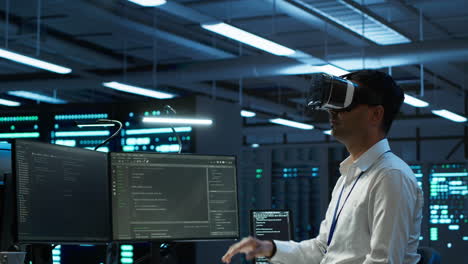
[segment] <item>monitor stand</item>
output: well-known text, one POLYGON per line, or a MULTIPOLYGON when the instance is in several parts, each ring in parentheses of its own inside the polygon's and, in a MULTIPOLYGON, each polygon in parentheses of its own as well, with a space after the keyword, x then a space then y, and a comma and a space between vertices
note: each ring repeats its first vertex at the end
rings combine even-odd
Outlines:
POLYGON ((150 257, 151 255, 150 262, 148 263, 153 264, 160 264, 161 258, 160 251, 161 243, 153 242, 151 242, 150 245, 150 257))

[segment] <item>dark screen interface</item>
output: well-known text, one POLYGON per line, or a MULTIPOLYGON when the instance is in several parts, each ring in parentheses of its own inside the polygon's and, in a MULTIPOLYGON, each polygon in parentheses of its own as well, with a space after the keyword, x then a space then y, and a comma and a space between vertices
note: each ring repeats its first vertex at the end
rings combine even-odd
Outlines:
POLYGON ((211 238, 238 238, 238 214, 235 157, 221 156, 179 155, 148 153, 111 153, 112 202, 113 220, 113 234, 115 240, 173 240, 211 238))
POLYGON ((20 241, 72 242, 89 241, 108 241, 110 237, 108 181, 107 170, 107 154, 88 150, 54 145, 30 141, 17 140, 15 144, 15 166, 17 195, 18 235, 20 241))
MULTIPOLYGON (((292 239, 291 232, 291 224, 289 211, 252 211, 252 220, 253 236, 261 240, 279 240, 288 241, 292 239)), ((255 259, 255 263, 270 263, 267 258, 260 257, 255 259)))
POLYGON ((288 211, 254 211, 252 216, 253 224, 253 236, 261 240, 282 240, 287 241, 292 239, 290 231, 290 217, 288 211))

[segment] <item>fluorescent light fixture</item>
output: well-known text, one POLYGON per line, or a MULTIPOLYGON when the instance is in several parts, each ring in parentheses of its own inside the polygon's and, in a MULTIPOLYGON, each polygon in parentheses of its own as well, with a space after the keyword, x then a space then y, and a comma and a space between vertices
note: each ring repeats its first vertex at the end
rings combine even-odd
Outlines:
POLYGON ((248 117, 246 118, 255 117, 256 115, 256 113, 251 111, 245 110, 241 110, 240 114, 241 114, 242 117, 248 117))
POLYGON ((404 103, 408 104, 415 107, 426 107, 430 104, 417 98, 411 96, 407 94, 404 94, 404 103))
POLYGON ((259 144, 255 143, 254 143, 250 146, 253 148, 258 148, 259 146, 259 144))
POLYGON ((130 2, 137 4, 141 6, 148 7, 153 7, 162 5, 166 3, 166 0, 127 0, 130 2))
POLYGON ((72 72, 73 71, 69 68, 68 68, 36 59, 26 56, 0 48, 0 57, 13 61, 38 68, 61 74, 67 74, 72 72))
POLYGON ((21 132, 17 133, 0 133, 0 138, 39 138, 40 134, 37 132, 21 132))
POLYGON ((208 30, 224 36, 238 41, 273 54, 280 56, 287 56, 291 55, 295 53, 295 51, 291 49, 268 40, 250 33, 225 23, 216 23, 212 24, 202 24, 201 26, 208 30))
POLYGON ((37 93, 26 91, 8 91, 7 93, 10 95, 32 100, 44 102, 54 104, 63 104, 67 103, 67 101, 60 99, 52 97, 37 93))
POLYGON ((282 125, 306 130, 310 130, 314 129, 314 126, 312 125, 302 123, 284 119, 280 118, 275 118, 277 119, 270 119, 269 122, 282 125))
POLYGON ((445 177, 461 177, 468 176, 468 172, 453 172, 455 173, 451 172, 453 173, 431 173, 432 176, 445 177))
MULTIPOLYGON (((130 129, 125 131, 126 135, 139 135, 156 134, 173 133, 173 132, 171 128, 153 128, 151 129, 130 129)), ((192 131, 192 127, 174 127, 175 131, 180 133, 181 132, 190 132, 192 131)))
POLYGON ((103 130, 101 131, 63 131, 55 132, 55 136, 58 137, 82 137, 101 136, 109 136, 111 132, 103 130))
POLYGON ((466 122, 467 120, 467 118, 454 113, 444 109, 440 109, 442 110, 432 110, 432 113, 439 116, 450 120, 456 122, 466 122))
POLYGON ((0 99, 0 103, 1 105, 10 106, 20 106, 21 104, 19 102, 7 100, 5 99, 0 99))
POLYGON ((314 66, 314 68, 316 68, 318 72, 321 72, 336 76, 340 76, 343 75, 350 73, 351 72, 342 69, 333 65, 329 64, 321 66, 314 66))
POLYGON ((81 128, 86 127, 107 127, 114 126, 114 124, 100 124, 96 123, 98 124, 77 124, 77 127, 81 128))
POLYGON ((112 81, 113 82, 105 82, 102 84, 106 87, 125 92, 154 98, 159 99, 168 99, 173 98, 176 96, 173 94, 171 94, 148 89, 135 86, 112 81))
POLYGON ((326 130, 322 132, 327 135, 332 135, 332 130, 330 129, 331 130, 326 130))
POLYGON ((204 119, 184 118, 173 118, 153 117, 144 117, 142 121, 145 123, 152 123, 171 124, 175 124, 196 125, 212 125, 212 120, 208 119, 204 119))
POLYGON ((72 147, 75 147, 76 145, 76 140, 57 140, 56 139, 55 144, 60 145, 72 147))

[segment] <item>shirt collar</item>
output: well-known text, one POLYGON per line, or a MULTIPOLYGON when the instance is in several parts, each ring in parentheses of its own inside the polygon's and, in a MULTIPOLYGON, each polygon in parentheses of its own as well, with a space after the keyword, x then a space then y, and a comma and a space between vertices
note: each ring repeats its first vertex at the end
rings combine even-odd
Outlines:
POLYGON ((384 153, 390 150, 388 140, 385 138, 375 144, 364 153, 355 161, 353 163, 351 156, 348 156, 340 165, 340 173, 343 175, 348 172, 349 168, 354 165, 355 167, 359 168, 361 172, 365 171, 384 153))

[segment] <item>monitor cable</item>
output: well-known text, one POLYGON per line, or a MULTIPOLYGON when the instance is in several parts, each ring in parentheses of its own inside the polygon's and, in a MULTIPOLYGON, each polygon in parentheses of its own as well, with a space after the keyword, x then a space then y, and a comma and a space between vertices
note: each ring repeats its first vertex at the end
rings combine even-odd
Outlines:
MULTIPOLYGON (((176 131, 173 125, 171 125, 171 129, 172 129, 174 135, 177 139, 179 146, 178 154, 180 154, 182 150, 182 142, 180 137, 176 131)), ((176 115, 176 110, 169 105, 165 105, 164 108, 165 111, 167 115, 171 115, 169 114, 173 113, 171 114, 176 115)))
POLYGON ((112 139, 116 136, 118 135, 118 134, 121 130, 123 126, 121 122, 117 120, 103 119, 99 119, 95 121, 97 122, 95 123, 102 124, 113 124, 117 126, 118 127, 116 131, 109 137, 101 143, 94 148, 94 150, 98 150, 99 148, 100 147, 106 144, 112 139))

